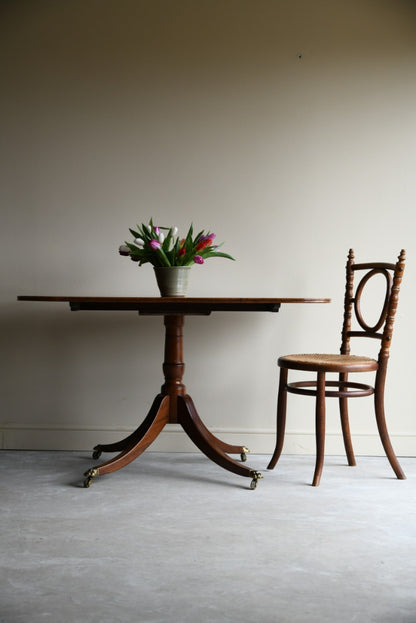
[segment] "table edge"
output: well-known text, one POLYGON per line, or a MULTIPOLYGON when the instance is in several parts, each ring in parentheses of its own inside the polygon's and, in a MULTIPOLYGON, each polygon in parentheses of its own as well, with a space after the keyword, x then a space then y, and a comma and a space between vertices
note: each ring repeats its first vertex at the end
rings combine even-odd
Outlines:
POLYGON ((291 303, 327 303, 331 302, 331 298, 290 297, 116 297, 94 296, 60 296, 38 295, 18 295, 16 300, 21 301, 84 303, 107 303, 114 304, 121 303, 144 304, 157 306, 161 304, 172 304, 180 306, 184 304, 198 304, 202 305, 219 304, 260 304, 264 303, 268 304, 291 303))

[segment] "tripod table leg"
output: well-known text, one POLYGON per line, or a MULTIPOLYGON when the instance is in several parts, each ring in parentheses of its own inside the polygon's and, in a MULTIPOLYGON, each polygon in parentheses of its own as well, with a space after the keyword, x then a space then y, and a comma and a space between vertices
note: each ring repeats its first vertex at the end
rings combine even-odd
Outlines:
POLYGON ((151 408, 147 416, 140 427, 132 436, 132 441, 131 445, 123 449, 120 454, 99 466, 88 470, 85 474, 84 486, 89 487, 94 477, 113 472, 123 467, 131 462, 146 450, 146 449, 157 437, 169 420, 169 396, 164 396, 159 394, 155 399, 151 408), (140 430, 140 437, 137 435, 140 430))
POLYGON ((250 487, 253 489, 257 487, 257 482, 262 476, 260 472, 251 469, 245 466, 231 458, 225 453, 223 447, 229 447, 228 444, 219 444, 217 438, 210 433, 203 423, 196 410, 194 403, 189 395, 178 396, 178 420, 187 434, 199 449, 209 458, 223 468, 236 474, 252 478, 250 487))

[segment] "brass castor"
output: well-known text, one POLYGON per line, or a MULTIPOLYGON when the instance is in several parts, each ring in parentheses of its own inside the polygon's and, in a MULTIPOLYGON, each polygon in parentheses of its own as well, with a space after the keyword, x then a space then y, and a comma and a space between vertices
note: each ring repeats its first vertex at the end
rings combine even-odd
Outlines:
POLYGON ((250 451, 247 447, 243 446, 242 451, 240 457, 241 457, 241 461, 244 462, 247 460, 247 453, 250 453, 250 451))
POLYGON ((94 478, 95 477, 99 474, 99 470, 95 468, 92 468, 87 471, 84 474, 86 477, 83 484, 84 484, 84 488, 89 488, 94 478))
POLYGON ((102 453, 102 451, 100 448, 100 446, 97 446, 93 448, 93 452, 92 457, 94 460, 98 460, 100 457, 102 453))
POLYGON ((254 490, 255 488, 256 490, 257 484, 259 479, 263 478, 263 477, 261 473, 257 471, 254 471, 250 474, 254 477, 253 478, 250 484, 250 489, 254 490))

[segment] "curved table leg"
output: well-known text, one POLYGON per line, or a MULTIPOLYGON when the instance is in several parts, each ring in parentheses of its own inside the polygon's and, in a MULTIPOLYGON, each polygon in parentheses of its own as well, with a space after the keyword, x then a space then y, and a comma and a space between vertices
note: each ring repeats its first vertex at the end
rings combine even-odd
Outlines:
POLYGON ((100 444, 96 445, 93 449, 93 453, 92 458, 97 461, 103 452, 121 452, 131 447, 137 443, 142 437, 145 433, 147 429, 146 422, 146 418, 136 430, 120 441, 109 444, 100 444))
MULTIPOLYGON (((204 435, 210 444, 211 445, 217 448, 221 451, 228 454, 240 454, 241 459, 244 463, 247 459, 246 454, 250 453, 250 450, 245 446, 229 444, 221 440, 217 437, 207 428, 197 412, 195 406, 194 407, 193 420, 199 429, 203 431, 204 435)), ((187 397, 193 402, 189 395, 187 397)))
POLYGON ((178 421, 181 425, 187 434, 199 449, 209 458, 223 468, 236 474, 252 478, 250 487, 253 489, 257 487, 257 481, 262 477, 261 473, 242 465, 227 455, 223 448, 230 447, 229 444, 220 444, 216 437, 211 434, 203 423, 196 410, 194 403, 189 395, 178 396, 178 421))
POLYGON ((130 436, 133 441, 129 446, 124 448, 120 454, 99 466, 88 470, 85 473, 84 487, 89 487, 93 479, 97 476, 113 472, 123 467, 131 462, 146 450, 146 449, 156 438, 164 427, 169 421, 169 396, 164 396, 159 394, 155 399, 151 408, 147 416, 137 431, 130 436), (137 436, 140 430, 140 437, 137 436))

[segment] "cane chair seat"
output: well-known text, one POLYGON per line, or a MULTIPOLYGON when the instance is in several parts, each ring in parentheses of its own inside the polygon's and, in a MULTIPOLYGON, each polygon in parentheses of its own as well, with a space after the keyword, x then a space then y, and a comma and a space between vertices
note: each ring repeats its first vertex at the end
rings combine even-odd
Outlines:
POLYGON ((315 416, 316 456, 315 471, 312 484, 317 487, 320 482, 324 459, 325 435, 325 403, 328 396, 338 398, 342 431, 345 449, 349 465, 356 465, 349 428, 348 399, 374 395, 374 405, 377 427, 383 447, 392 468, 398 479, 405 479, 404 473, 393 450, 386 424, 384 405, 384 392, 386 375, 398 298, 405 264, 405 251, 402 250, 396 263, 377 262, 355 264, 354 253, 350 248, 346 269, 346 283, 344 303, 344 318, 342 328, 342 342, 339 354, 314 353, 310 354, 296 354, 281 356, 278 360, 280 372, 277 413, 277 426, 275 450, 268 466, 269 470, 274 468, 282 452, 285 432, 287 397, 289 393, 316 397, 315 416), (380 302, 381 313, 375 324, 367 324, 361 309, 361 299, 368 282, 376 275, 384 277, 386 289, 380 302), (381 341, 377 360, 363 355, 351 355, 351 341, 356 338, 371 338, 381 341), (312 372, 316 375, 314 379, 288 383, 289 370, 312 372), (375 373, 374 383, 370 385, 351 381, 349 376, 359 373, 375 373), (326 375, 332 373, 337 375, 336 380, 328 380, 326 375), (358 285, 354 284, 355 274, 362 275, 358 285))
POLYGON ((296 354, 281 356, 278 360, 279 367, 284 366, 289 369, 308 371, 339 372, 369 372, 377 370, 378 364, 376 360, 365 356, 334 354, 321 354, 316 353, 312 354, 296 354))

